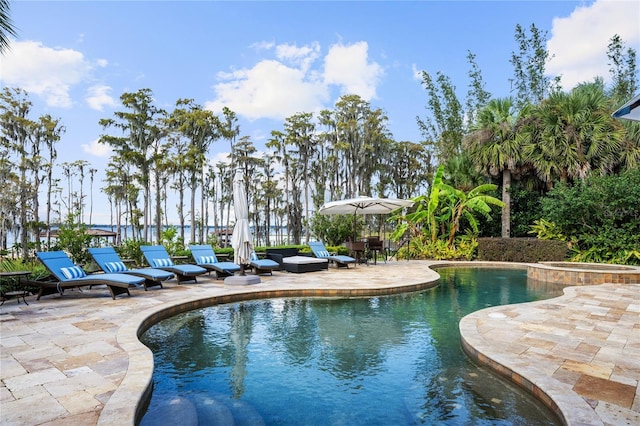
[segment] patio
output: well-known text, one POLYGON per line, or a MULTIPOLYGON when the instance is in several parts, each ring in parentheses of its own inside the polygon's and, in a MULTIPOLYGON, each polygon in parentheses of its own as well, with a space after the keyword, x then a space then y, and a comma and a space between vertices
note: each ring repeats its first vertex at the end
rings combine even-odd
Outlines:
MULTIPOLYGON (((12 299, 0 307, 1 354, 0 423, 4 425, 36 424, 134 424, 136 408, 152 376, 152 355, 137 339, 138 330, 161 318, 186 309, 249 298, 291 296, 362 296, 416 290, 431 286, 438 276, 428 267, 437 263, 425 261, 394 261, 365 268, 331 269, 308 274, 292 274, 277 272, 272 276, 263 276, 261 284, 241 287, 225 286, 220 281, 204 276, 199 284, 177 285, 173 279, 163 289, 133 290, 131 296, 112 300, 105 289, 84 290, 87 294, 67 290, 63 297, 51 296, 35 301, 35 296, 27 297, 29 306, 12 299)), ((497 307, 468 315, 461 323, 464 344, 473 356, 526 387, 561 412, 568 424, 640 424, 640 285, 605 285, 573 288, 560 298, 527 304, 497 307)))

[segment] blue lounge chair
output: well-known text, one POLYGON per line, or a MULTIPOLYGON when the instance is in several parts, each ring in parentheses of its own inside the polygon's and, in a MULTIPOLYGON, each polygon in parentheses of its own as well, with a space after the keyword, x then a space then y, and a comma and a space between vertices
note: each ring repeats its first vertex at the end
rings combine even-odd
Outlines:
POLYGON ((331 255, 326 248, 322 242, 310 242, 308 243, 316 258, 326 259, 335 263, 337 267, 344 267, 348 268, 348 264, 356 264, 356 259, 352 257, 344 255, 331 255))
POLYGON ((36 256, 56 280, 50 281, 35 282, 40 288, 37 297, 38 301, 42 295, 59 293, 61 296, 66 288, 99 285, 107 285, 113 299, 119 294, 126 294, 130 296, 129 287, 133 285, 139 285, 144 282, 144 278, 135 276, 117 273, 111 274, 101 274, 87 275, 85 271, 80 267, 74 264, 65 252, 61 251, 54 251, 50 252, 37 252, 36 256))
POLYGON ((193 281, 197 283, 197 276, 207 273, 206 269, 196 265, 186 264, 175 265, 163 245, 146 246, 142 245, 140 248, 146 260, 151 267, 171 272, 175 275, 179 283, 187 281, 193 281))
POLYGON ((280 264, 272 259, 259 259, 254 250, 251 254, 250 266, 254 269, 255 274, 258 275, 268 273, 272 275, 273 270, 280 270, 280 264))
POLYGON ((106 273, 117 273, 128 274, 141 277, 145 279, 144 284, 145 291, 150 287, 156 286, 163 287, 162 282, 170 279, 174 277, 173 273, 164 270, 152 268, 143 268, 129 269, 124 263, 113 247, 104 247, 100 248, 89 248, 88 251, 98 266, 106 273))
POLYGON ((235 272, 240 271, 241 267, 233 262, 219 262, 211 245, 190 245, 192 256, 198 266, 202 267, 210 271, 215 271, 218 279, 234 275, 235 272))

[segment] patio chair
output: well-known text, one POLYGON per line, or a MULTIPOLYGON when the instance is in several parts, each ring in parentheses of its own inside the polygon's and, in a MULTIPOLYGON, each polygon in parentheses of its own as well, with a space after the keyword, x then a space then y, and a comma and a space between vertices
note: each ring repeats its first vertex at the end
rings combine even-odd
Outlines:
POLYGON ((54 281, 30 281, 40 287, 37 297, 37 301, 44 295, 59 293, 61 296, 66 288, 99 285, 106 285, 110 292, 113 300, 119 294, 125 294, 130 295, 129 288, 132 285, 139 285, 144 282, 144 278, 119 273, 87 275, 85 271, 80 267, 74 264, 65 252, 61 251, 54 251, 50 252, 36 252, 37 257, 55 279, 54 281))
POLYGON ((309 245, 316 258, 326 259, 330 261, 335 263, 337 267, 344 267, 348 268, 348 264, 356 264, 356 259, 352 257, 344 255, 333 255, 329 253, 325 246, 322 242, 308 242, 309 245))
POLYGON ((241 267, 233 262, 219 262, 211 245, 190 245, 190 249, 193 257, 197 265, 206 269, 210 272, 215 270, 217 279, 224 278, 224 277, 233 276, 235 272, 240 271, 241 267))
POLYGON ((151 267, 171 272, 175 275, 179 283, 190 281, 197 283, 197 276, 207 273, 207 269, 196 265, 188 264, 174 264, 165 247, 161 245, 148 246, 142 245, 140 248, 146 260, 151 267))
POLYGON ((258 275, 268 273, 272 275, 274 270, 280 270, 280 264, 272 259, 259 259, 258 255, 252 250, 251 256, 250 265, 254 270, 255 274, 258 275))
POLYGON ((162 282, 170 279, 174 277, 173 273, 164 270, 152 268, 141 268, 129 269, 122 260, 113 247, 102 247, 100 248, 89 248, 88 250, 93 259, 103 272, 111 274, 116 273, 128 274, 144 278, 144 288, 146 292, 149 287, 159 286, 161 289, 163 286, 162 282))
POLYGON ((387 258, 386 252, 384 249, 384 244, 383 240, 381 240, 379 236, 369 236, 367 239, 368 247, 368 251, 370 255, 373 260, 374 264, 377 264, 378 255, 382 255, 384 261, 386 264, 387 258))

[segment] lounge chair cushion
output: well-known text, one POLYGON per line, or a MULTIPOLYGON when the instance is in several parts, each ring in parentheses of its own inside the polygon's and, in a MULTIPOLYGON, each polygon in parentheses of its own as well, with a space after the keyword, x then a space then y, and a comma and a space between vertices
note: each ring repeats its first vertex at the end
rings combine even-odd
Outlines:
POLYGON ((60 270, 64 276, 68 279, 74 279, 81 278, 86 276, 86 274, 83 269, 77 266, 73 266, 69 267, 64 267, 60 268, 60 270))
POLYGON ((157 258, 159 259, 154 259, 155 265, 153 266, 158 267, 163 267, 172 266, 174 265, 171 259, 169 258, 157 258))
POLYGON ((323 258, 319 258, 304 256, 294 256, 290 257, 286 257, 283 259, 284 269, 289 272, 297 273, 319 271, 328 269, 328 260, 323 258))
POLYGON ((126 266, 123 262, 105 262, 105 265, 108 270, 108 272, 114 273, 127 271, 128 268, 126 266))
POLYGON ((286 257, 283 259, 283 263, 286 264, 327 264, 328 260, 327 259, 311 257, 307 256, 295 256, 291 257, 286 257))

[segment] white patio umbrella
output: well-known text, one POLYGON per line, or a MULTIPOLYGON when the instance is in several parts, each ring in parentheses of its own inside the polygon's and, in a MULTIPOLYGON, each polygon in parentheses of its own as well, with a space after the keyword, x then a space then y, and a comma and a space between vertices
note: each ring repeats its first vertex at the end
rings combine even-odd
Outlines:
POLYGON ((234 262, 242 267, 240 275, 244 275, 244 266, 250 263, 253 250, 252 237, 249 225, 248 216, 248 208, 247 197, 244 186, 244 181, 242 171, 238 169, 235 174, 233 182, 233 193, 234 209, 236 220, 231 240, 231 243, 234 250, 234 262))
POLYGON ((612 117, 617 118, 630 120, 635 121, 640 121, 640 94, 638 94, 618 109, 612 114, 612 117))
POLYGON ((400 199, 388 198, 377 198, 364 196, 354 198, 334 201, 324 204, 318 211, 319 214, 329 215, 334 214, 387 214, 402 207, 411 207, 414 203, 413 201, 400 199))
POLYGON ((318 213, 323 215, 344 214, 354 214, 354 234, 355 232, 355 215, 360 214, 388 214, 400 208, 413 206, 414 202, 410 200, 397 199, 391 198, 378 198, 366 196, 361 196, 355 198, 333 201, 327 203, 320 207, 318 213))

